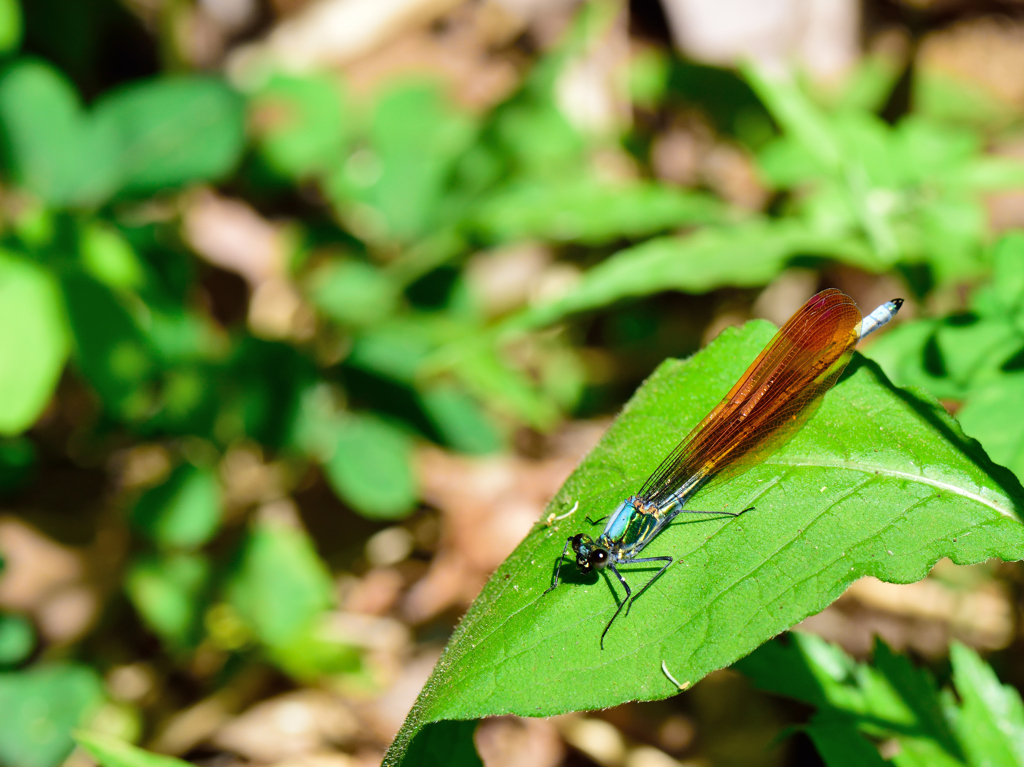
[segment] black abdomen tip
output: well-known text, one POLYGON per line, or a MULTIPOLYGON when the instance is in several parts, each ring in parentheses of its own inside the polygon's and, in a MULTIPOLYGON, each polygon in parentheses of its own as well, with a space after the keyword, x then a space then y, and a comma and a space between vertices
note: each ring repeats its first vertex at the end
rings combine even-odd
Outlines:
POLYGON ((894 304, 897 311, 901 308, 905 300, 901 298, 895 298, 890 301, 894 304))

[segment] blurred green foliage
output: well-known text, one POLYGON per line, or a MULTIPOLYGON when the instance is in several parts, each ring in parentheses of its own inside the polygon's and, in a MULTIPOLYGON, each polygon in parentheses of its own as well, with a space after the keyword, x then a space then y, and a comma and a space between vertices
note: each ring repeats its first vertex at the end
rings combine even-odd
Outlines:
POLYGON ((1015 765, 1024 762, 1024 704, 1017 689, 1000 684, 993 670, 968 647, 954 642, 950 649, 952 690, 940 690, 929 670, 917 668, 906 658, 895 654, 881 641, 876 643, 872 664, 856 663, 840 649, 812 635, 794 632, 787 636, 788 642, 777 640, 764 645, 736 664, 759 688, 797 699, 817 709, 805 729, 829 767, 894 763, 899 767, 915 765, 1015 765), (862 735, 874 740, 893 739, 899 747, 891 762, 883 760, 862 735))
MULTIPOLYGON (((887 333, 868 352, 895 383, 922 387, 944 401, 995 462, 1024 477, 1024 235, 994 236, 985 213, 986 194, 1024 187, 1024 164, 989 152, 993 140, 1019 134, 1020 117, 929 72, 911 74, 912 109, 893 120, 881 118, 902 71, 883 57, 866 57, 838 91, 748 68, 736 72, 686 62, 652 48, 639 53, 621 83, 636 120, 598 131, 575 123, 559 103, 558 80, 598 45, 615 11, 610 4, 588 3, 563 41, 537 60, 514 92, 483 111, 457 106, 441 84, 425 78, 389 82, 369 95, 356 95, 337 73, 273 74, 245 89, 217 75, 184 72, 103 82, 97 53, 124 10, 98 12, 96 2, 60 5, 0 0, 0 321, 8 330, 0 338, 0 491, 13 495, 30 487, 44 463, 100 466, 118 449, 158 444, 170 455, 168 470, 117 497, 118 522, 130 544, 114 589, 179 671, 210 646, 240 665, 263 660, 297 681, 364 675, 363 652, 329 624, 337 596, 318 540, 268 511, 232 508, 223 482, 223 456, 240 446, 280 461, 286 494, 312 474, 324 478, 351 526, 400 520, 419 507, 414 446, 427 441, 469 454, 499 453, 523 429, 550 430, 567 417, 620 405, 621 395, 601 393, 589 347, 607 343, 622 361, 640 347, 647 355, 627 387, 651 370, 650 356, 693 351, 702 330, 678 331, 647 298, 672 293, 749 298, 793 265, 900 279, 924 311, 887 333), (710 184, 682 187, 657 178, 652 148, 659 128, 681 112, 695 112, 756 169, 769 203, 758 211, 732 203, 710 184), (280 264, 224 264, 196 243, 187 220, 199 187, 214 187, 269 217, 289 217, 278 233, 280 264), (492 254, 539 246, 546 258, 532 284, 496 308, 474 270, 492 254), (260 324, 258 302, 281 287, 298 308, 284 325, 260 324), (926 311, 967 289, 969 304, 936 317, 926 311), (220 288, 233 278, 242 309, 220 288), (609 155, 628 170, 608 171, 609 155)), ((71 733, 104 706, 104 663, 87 649, 47 648, 24 615, 0 615, 0 760, 6 767, 56 767, 74 747, 71 733)), ((947 724, 922 734, 966 764, 995 758, 965 732, 1019 725, 1019 701, 996 684, 989 669, 963 647, 952 650, 959 707, 935 698, 934 685, 880 649, 873 667, 858 666, 806 640, 800 650, 870 684, 896 666, 908 686, 904 709, 941 706, 947 724)), ((823 755, 866 752, 857 730, 901 737, 892 721, 865 729, 836 696, 778 689, 820 708, 808 730, 823 755)), ((78 739, 104 766, 167 767, 171 761, 91 733, 78 739)), ((874 705, 866 687, 855 691, 860 713, 874 705)), ((465 746, 472 725, 452 726, 465 746)), ((412 746, 433 754, 429 736, 412 746)))

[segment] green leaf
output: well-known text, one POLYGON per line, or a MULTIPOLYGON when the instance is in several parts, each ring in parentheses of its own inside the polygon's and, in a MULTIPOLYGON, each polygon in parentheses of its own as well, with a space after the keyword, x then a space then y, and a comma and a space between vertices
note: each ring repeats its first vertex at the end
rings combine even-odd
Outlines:
POLYGON ((804 729, 827 767, 881 767, 889 763, 882 759, 877 749, 860 735, 852 724, 845 722, 821 722, 813 721, 804 729))
POLYGON ((71 733, 99 706, 103 699, 102 682, 94 671, 86 666, 70 663, 55 663, 37 666, 21 671, 0 673, 0 751, 0 762, 13 767, 57 767, 72 751, 74 744, 71 733))
MULTIPOLYGON (((406 241, 426 233, 439 216, 454 162, 473 137, 473 127, 469 118, 447 106, 436 84, 415 83, 397 87, 382 95, 374 114, 370 131, 370 147, 354 155, 332 179, 329 185, 334 199, 340 202, 353 198, 367 205, 380 221, 369 228, 366 233, 375 239, 406 241)), ((361 216, 364 224, 371 219, 361 216)))
MULTIPOLYGON (((1024 528, 1019 519, 1024 492, 1013 476, 995 466, 933 399, 891 386, 873 365, 856 356, 846 376, 825 398, 815 417, 779 452, 730 481, 712 483, 693 500, 692 508, 733 511, 754 507, 739 518, 687 520, 669 527, 644 552, 644 556, 675 556, 674 564, 610 630, 601 651, 598 638, 615 609, 614 583, 575 574, 566 561, 563 586, 545 594, 568 535, 598 532, 583 517, 601 518, 637 489, 678 440, 719 401, 771 338, 774 328, 762 321, 724 334, 687 362, 666 361, 648 381, 552 501, 548 511, 564 515, 579 503, 577 511, 552 526, 538 525, 493 576, 460 625, 385 761, 397 765, 409 741, 425 723, 511 713, 538 716, 668 697, 679 690, 660 671, 664 660, 677 678, 691 683, 747 654, 764 641, 829 604, 862 575, 905 584, 920 579, 941 556, 966 565, 997 556, 1010 561, 1024 557, 1024 528)), ((638 587, 650 577, 650 569, 624 567, 625 577, 638 587)))
POLYGON ((100 733, 79 731, 75 733, 74 738, 102 767, 192 767, 191 763, 168 756, 143 750, 124 741, 100 733))
POLYGON ((274 75, 251 100, 250 106, 261 153, 271 168, 288 178, 300 179, 313 173, 324 171, 341 158, 346 136, 343 96, 339 79, 334 75, 316 74, 299 76, 280 74, 274 75))
POLYGON ((789 77, 771 74, 752 65, 741 67, 743 75, 775 120, 785 132, 793 136, 822 171, 835 172, 844 160, 843 147, 835 135, 826 117, 801 90, 797 82, 789 77))
POLYGON ((962 703, 958 724, 958 732, 973 765, 1024 765, 1024 705, 1017 690, 1008 685, 1002 685, 991 668, 980 659, 974 651, 955 641, 951 648, 954 682, 962 703))
POLYGON ((116 416, 133 420, 141 419, 149 412, 154 394, 146 385, 154 375, 157 363, 152 350, 125 305, 108 287, 83 274, 66 273, 62 281, 66 309, 74 341, 75 361, 87 380, 91 383, 106 405, 116 416))
POLYGON ((244 101, 220 79, 204 76, 184 76, 131 84, 99 99, 94 110, 94 120, 118 138, 121 188, 129 192, 143 194, 187 183, 219 180, 231 172, 239 160, 245 144, 244 101))
POLYGON ((590 178, 577 178, 553 183, 549 181, 524 181, 488 196, 472 218, 472 226, 489 239, 498 242, 531 238, 598 244, 628 237, 641 237, 677 227, 724 222, 727 216, 724 206, 710 195, 681 190, 647 181, 616 185, 590 178))
POLYGON ((978 86, 978 82, 957 78, 935 68, 925 66, 917 69, 912 80, 911 98, 915 112, 938 121, 988 128, 995 128, 1009 124, 1017 119, 1017 110, 1014 105, 998 98, 991 90, 978 86))
POLYGON ((670 77, 671 61, 664 51, 651 47, 638 50, 630 59, 628 79, 630 99, 632 103, 653 110, 664 100, 670 77))
POLYGON ((749 677, 759 689, 790 697, 815 706, 820 710, 812 720, 812 726, 838 726, 836 744, 825 734, 813 740, 827 763, 841 757, 839 743, 846 743, 854 754, 862 752, 867 743, 860 735, 856 736, 862 745, 855 745, 852 739, 857 730, 878 739, 892 738, 898 741, 900 753, 896 763, 901 766, 956 767, 963 764, 963 752, 946 719, 937 685, 927 670, 914 668, 907 658, 893 654, 883 642, 876 643, 874 665, 856 663, 840 649, 811 634, 792 632, 782 641, 774 641, 764 645, 736 664, 737 668, 749 677))
POLYGON ((20 59, 0 74, 0 122, 6 159, 16 183, 36 194, 52 206, 90 206, 100 204, 116 190, 120 169, 117 152, 117 136, 107 126, 90 119, 81 106, 77 93, 63 75, 47 64, 29 59, 20 59))
POLYGON ((944 181, 951 189, 960 188, 965 191, 980 192, 1021 189, 1024 185, 1024 163, 1010 158, 991 156, 981 156, 973 159, 970 163, 952 169, 944 174, 944 181))
POLYGON ((403 517, 415 507, 418 495, 412 467, 412 443, 403 432, 385 422, 370 416, 354 415, 345 419, 339 424, 334 452, 324 467, 329 483, 338 495, 364 516, 374 519, 394 519, 403 517))
POLYGON ((578 284, 564 296, 532 307, 508 319, 502 328, 508 332, 538 328, 552 323, 569 314, 603 307, 625 298, 636 297, 667 290, 701 293, 725 286, 753 286, 766 284, 783 269, 788 260, 800 254, 828 255, 845 260, 852 256, 854 261, 863 249, 855 241, 816 233, 798 221, 756 220, 730 228, 707 229, 686 237, 660 237, 619 252, 587 272, 578 284))
POLYGON ((473 737, 477 725, 477 721, 442 721, 427 725, 416 735, 409 747, 407 758, 409 764, 419 767, 482 767, 482 762, 475 748, 473 737))
POLYGON ((456 349, 452 372, 466 390, 499 411, 504 411, 510 415, 540 430, 550 429, 559 421, 560 413, 554 401, 544 393, 526 373, 505 360, 494 346, 481 343, 479 339, 474 339, 465 346, 456 349))
POLYGON ((360 326, 378 323, 394 310, 397 298, 397 287, 381 271, 366 263, 352 260, 335 260, 316 270, 310 278, 309 295, 317 309, 329 318, 343 324, 360 326))
POLYGON ((981 442, 989 456, 996 462, 1010 469, 1019 479, 1024 477, 1024 385, 1024 374, 1018 372, 1001 376, 971 389, 957 416, 967 434, 981 442))
POLYGON ((197 644, 202 634, 202 611, 205 605, 204 599, 210 583, 211 567, 208 558, 195 554, 176 554, 162 557, 143 556, 131 565, 125 580, 126 592, 146 624, 162 639, 174 648, 191 648, 197 644))
POLYGON ((1002 370, 1021 349, 1020 332, 1002 317, 987 318, 974 315, 958 315, 939 320, 921 320, 904 323, 888 332, 869 347, 866 355, 880 364, 895 384, 921 386, 938 398, 962 399, 981 384, 1004 377, 1002 370))
POLYGON ((197 467, 187 463, 178 467, 164 483, 147 491, 137 502, 131 512, 130 518, 134 527, 159 546, 166 549, 198 547, 209 541, 219 528, 221 495, 217 474, 213 469, 197 467))
POLYGON ((15 50, 20 45, 23 29, 21 12, 19 0, 0 0, 0 53, 5 53, 15 50))
POLYGON ((499 432, 475 400, 458 387, 444 384, 440 384, 428 388, 420 394, 420 401, 431 422, 448 444, 461 452, 472 454, 484 454, 496 452, 502 447, 503 441, 499 432))
POLYGON ((83 267, 91 276, 112 288, 119 290, 136 290, 144 286, 146 276, 144 268, 128 240, 114 227, 98 220, 88 222, 82 233, 80 248, 83 267))
POLYGON ((983 272, 980 256, 981 247, 986 238, 988 227, 986 209, 980 200, 960 199, 948 196, 944 198, 922 202, 918 207, 917 213, 920 229, 921 247, 934 272, 936 281, 943 284, 978 276, 983 272))
POLYGON ((972 303, 978 312, 1012 315, 1024 308, 1024 231, 1006 233, 992 249, 993 269, 991 283, 987 288, 976 291, 972 303))
POLYGON ((834 100, 834 106, 839 109, 852 111, 857 110, 873 113, 881 112, 898 81, 903 68, 902 64, 896 57, 880 52, 865 54, 846 77, 834 100))
POLYGON ((57 385, 69 351, 70 341, 59 289, 51 274, 36 265, 11 253, 0 251, 0 326, 18 330, 0 335, 0 434, 11 435, 22 432, 35 422, 49 402, 57 385))
POLYGON ((285 647, 304 638, 322 615, 334 603, 334 586, 327 568, 317 555, 312 542, 304 532, 284 523, 272 519, 259 522, 250 531, 236 560, 231 567, 226 594, 228 601, 263 644, 272 649, 285 647))
POLYGON ((15 665, 26 659, 32 651, 36 643, 35 633, 30 622, 20 615, 0 613, 0 669, 15 665))

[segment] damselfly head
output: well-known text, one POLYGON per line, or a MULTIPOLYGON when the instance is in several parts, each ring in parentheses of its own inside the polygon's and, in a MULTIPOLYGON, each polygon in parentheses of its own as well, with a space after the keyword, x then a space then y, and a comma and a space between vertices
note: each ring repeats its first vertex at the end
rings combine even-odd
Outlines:
POLYGON ((587 534, 578 534, 569 539, 571 545, 576 555, 576 564, 582 573, 589 573, 591 569, 601 569, 609 563, 609 555, 607 550, 595 542, 587 534))

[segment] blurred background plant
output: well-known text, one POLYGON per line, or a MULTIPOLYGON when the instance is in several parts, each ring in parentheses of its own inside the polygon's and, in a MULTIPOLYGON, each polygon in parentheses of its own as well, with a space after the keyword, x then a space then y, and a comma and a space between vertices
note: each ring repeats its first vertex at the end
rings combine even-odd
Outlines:
MULTIPOLYGON (((780 323, 820 286, 840 286, 866 308, 904 294, 907 320, 865 350, 899 384, 921 386, 938 396, 995 460, 1024 478, 1024 236, 1011 230, 1024 224, 1024 8, 1012 1, 872 0, 761 2, 514 0, 0 0, 0 296, 0 564, 0 763, 9 767, 84 767, 92 758, 71 739, 76 726, 202 763, 355 765, 378 763, 461 612, 640 381, 665 357, 689 355, 726 326, 758 315, 780 323)), ((745 676, 724 670, 674 700, 540 722, 502 718, 481 725, 476 742, 488 764, 811 764, 832 761, 819 727, 772 746, 783 727, 808 720, 808 710, 752 690, 745 676)), ((865 659, 877 633, 970 699, 968 676, 1000 689, 969 649, 949 650, 951 638, 990 654, 1003 682, 1022 685, 1020 569, 1006 564, 959 568, 944 562, 922 583, 898 588, 867 580, 803 626, 865 659)), ((758 677, 754 657, 741 670, 761 687, 821 707, 822 702, 758 677)))

